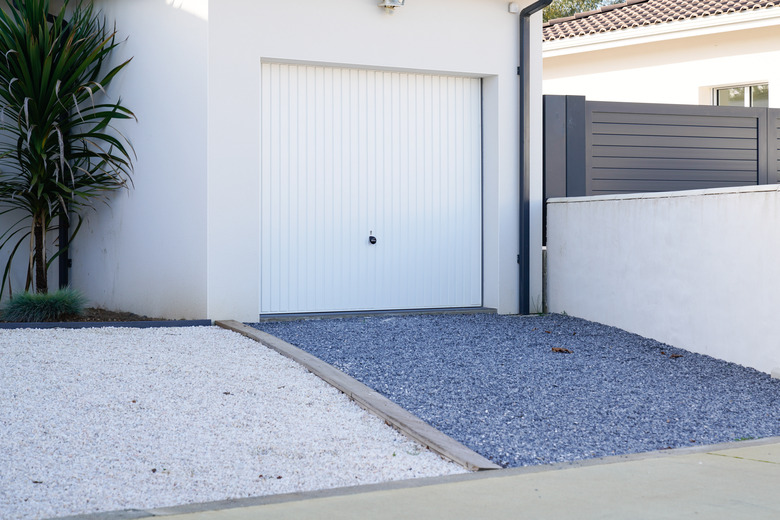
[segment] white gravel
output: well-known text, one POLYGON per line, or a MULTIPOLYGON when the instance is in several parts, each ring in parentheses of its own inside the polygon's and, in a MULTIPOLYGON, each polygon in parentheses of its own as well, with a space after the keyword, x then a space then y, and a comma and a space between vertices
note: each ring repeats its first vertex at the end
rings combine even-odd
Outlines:
POLYGON ((42 518, 127 509, 145 509, 236 498, 303 491, 466 472, 461 467, 446 461, 399 434, 299 365, 240 335, 214 327, 138 329, 125 328, 22 330, 0 330, 0 519, 42 518))

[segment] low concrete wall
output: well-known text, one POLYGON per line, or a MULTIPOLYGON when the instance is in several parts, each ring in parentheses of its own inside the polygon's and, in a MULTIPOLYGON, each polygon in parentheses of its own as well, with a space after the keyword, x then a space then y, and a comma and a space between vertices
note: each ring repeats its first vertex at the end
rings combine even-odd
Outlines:
POLYGON ((617 327, 682 348, 769 372, 780 366, 780 335, 778 331, 778 315, 780 308, 780 185, 634 195, 552 199, 548 203, 547 273, 548 306, 551 312, 561 312, 617 327))

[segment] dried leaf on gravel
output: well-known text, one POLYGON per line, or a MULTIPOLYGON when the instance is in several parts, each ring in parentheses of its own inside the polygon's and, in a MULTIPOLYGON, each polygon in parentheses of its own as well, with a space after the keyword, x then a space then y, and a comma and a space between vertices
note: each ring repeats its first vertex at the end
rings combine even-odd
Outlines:
POLYGON ((573 353, 570 349, 558 347, 552 347, 552 352, 559 353, 564 353, 568 354, 573 353))

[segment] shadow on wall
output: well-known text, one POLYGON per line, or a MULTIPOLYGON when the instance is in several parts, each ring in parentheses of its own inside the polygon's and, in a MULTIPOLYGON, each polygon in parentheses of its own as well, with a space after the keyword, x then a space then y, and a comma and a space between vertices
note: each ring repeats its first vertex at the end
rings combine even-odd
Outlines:
MULTIPOLYGON (((135 0, 131 2, 95 0, 94 4, 118 30, 120 39, 127 39, 112 56, 116 62, 132 57, 132 62, 114 81, 108 93, 112 101, 121 96, 122 103, 136 114, 139 123, 128 122, 118 128, 132 143, 137 156, 133 178, 134 189, 111 194, 107 204, 98 204, 84 215, 85 222, 71 249, 71 286, 84 292, 92 305, 172 318, 198 318, 206 315, 206 170, 208 15, 208 0, 135 0)), ((25 277, 25 258, 14 266, 14 290, 25 277)), ((49 270, 56 277, 56 261, 49 270)), ((0 220, 0 226, 6 226, 7 215, 0 220)))

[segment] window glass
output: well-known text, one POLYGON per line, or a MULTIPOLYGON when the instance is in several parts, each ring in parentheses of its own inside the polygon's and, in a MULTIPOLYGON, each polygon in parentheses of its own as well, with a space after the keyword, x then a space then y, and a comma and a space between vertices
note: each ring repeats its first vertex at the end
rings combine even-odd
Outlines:
POLYGON ((756 85, 751 88, 751 106, 758 107, 768 107, 769 98, 768 89, 768 83, 763 85, 756 85))
POLYGON ((735 87, 729 88, 717 89, 717 106, 745 106, 745 87, 735 87))

